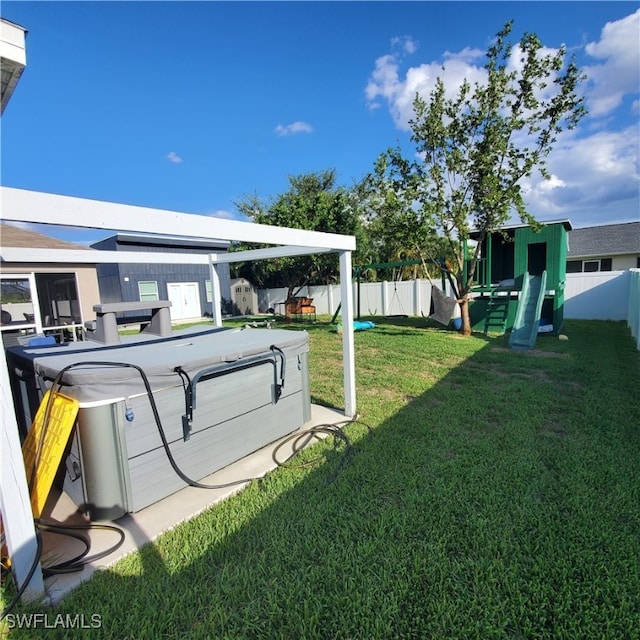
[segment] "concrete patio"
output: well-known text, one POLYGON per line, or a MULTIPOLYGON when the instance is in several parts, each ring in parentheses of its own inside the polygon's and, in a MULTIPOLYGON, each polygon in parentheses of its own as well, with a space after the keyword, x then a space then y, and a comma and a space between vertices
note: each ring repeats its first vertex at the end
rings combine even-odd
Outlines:
MULTIPOLYGON (((119 538, 116 532, 98 529, 82 531, 90 539, 91 545, 87 563, 82 571, 51 576, 45 580, 46 593, 50 603, 55 604, 80 584, 88 580, 96 571, 110 567, 119 560, 154 540, 164 532, 190 519, 244 488, 248 483, 243 483, 234 486, 220 489, 202 489, 189 486, 139 511, 120 518, 115 522, 101 523, 116 526, 124 532, 124 541, 117 549, 100 559, 91 562, 91 557, 108 550, 118 542, 119 538)), ((262 477, 277 466, 272 457, 275 450, 285 437, 200 480, 204 484, 223 484, 243 479, 262 477)), ((64 524, 81 525, 90 523, 67 495, 55 488, 47 502, 41 520, 64 524)), ((77 541, 45 530, 42 535, 43 543, 42 566, 46 567, 62 562, 73 557, 82 551, 82 547, 77 541)), ((342 412, 312 404, 311 420, 293 433, 300 433, 318 425, 344 422, 346 418, 342 412)), ((278 454, 280 462, 293 454, 293 440, 284 444, 278 454)))

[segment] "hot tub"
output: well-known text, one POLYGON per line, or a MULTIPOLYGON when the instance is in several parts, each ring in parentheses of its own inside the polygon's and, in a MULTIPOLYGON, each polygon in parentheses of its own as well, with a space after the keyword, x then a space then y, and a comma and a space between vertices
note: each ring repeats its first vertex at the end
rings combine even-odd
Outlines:
POLYGON ((60 374, 61 392, 78 400, 80 407, 69 450, 65 455, 63 489, 92 520, 114 519, 139 510, 187 486, 169 461, 167 446, 178 468, 188 478, 197 481, 296 430, 311 418, 308 364, 308 333, 301 331, 270 329, 214 329, 202 327, 173 332, 167 336, 133 337, 116 345, 89 341, 42 347, 12 347, 6 351, 21 430, 29 426, 44 392, 60 374))

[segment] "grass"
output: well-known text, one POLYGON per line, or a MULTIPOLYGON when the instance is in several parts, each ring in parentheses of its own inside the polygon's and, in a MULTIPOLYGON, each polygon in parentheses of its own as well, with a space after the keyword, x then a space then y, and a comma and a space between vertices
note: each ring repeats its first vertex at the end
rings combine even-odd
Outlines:
MULTIPOLYGON (((305 468, 283 468, 94 577, 48 614, 101 615, 102 628, 93 630, 47 629, 47 637, 231 639, 580 639, 635 640, 640 637, 640 524, 640 356, 623 323, 567 321, 564 331, 569 341, 541 336, 533 353, 513 352, 502 337, 462 337, 413 319, 394 319, 355 335, 358 402, 362 421, 345 427, 356 453, 330 483, 340 455, 327 440, 305 455, 325 454, 323 464, 305 468)), ((334 405, 342 396, 341 343, 325 322, 303 327, 310 332, 313 402, 334 405)), ((40 637, 43 631, 13 630, 10 637, 40 637)), ((20 605, 18 612, 45 611, 20 605)))

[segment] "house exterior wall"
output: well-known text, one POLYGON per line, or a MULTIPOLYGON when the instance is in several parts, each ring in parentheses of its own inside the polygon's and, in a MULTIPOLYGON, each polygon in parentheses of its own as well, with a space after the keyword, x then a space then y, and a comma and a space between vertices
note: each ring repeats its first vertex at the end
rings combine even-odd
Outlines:
POLYGON ((50 265, 39 263, 3 263, 2 272, 4 274, 45 273, 75 273, 77 278, 78 292, 83 322, 95 319, 96 315, 93 310, 93 306, 101 302, 98 284, 98 278, 95 265, 82 265, 78 264, 70 265, 66 267, 58 265, 50 265))
POLYGON ((612 269, 617 271, 622 270, 626 270, 636 268, 640 268, 640 255, 636 254, 627 254, 629 255, 613 256, 612 261, 612 269))
MULTIPOLYGON (((601 272, 616 271, 621 271, 640 267, 640 254, 629 254, 613 255, 604 253, 593 255, 572 257, 566 262, 570 266, 576 263, 582 263, 582 269, 586 272, 590 272, 584 268, 584 263, 600 263, 599 261, 610 260, 610 269, 600 264, 597 271, 601 272)), ((581 272, 574 270, 574 272, 581 272)))

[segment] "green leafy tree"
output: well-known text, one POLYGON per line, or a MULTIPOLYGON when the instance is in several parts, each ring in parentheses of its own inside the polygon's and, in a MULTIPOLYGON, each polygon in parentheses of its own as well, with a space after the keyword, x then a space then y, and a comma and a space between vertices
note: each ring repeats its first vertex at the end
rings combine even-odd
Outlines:
MULTIPOLYGON (((443 239, 438 236, 431 216, 424 210, 414 206, 415 198, 412 190, 395 175, 390 174, 388 158, 383 154, 376 162, 372 173, 366 176, 354 189, 357 194, 357 201, 366 241, 366 249, 360 252, 361 259, 368 263, 393 263, 405 261, 417 261, 417 264, 396 267, 377 271, 369 270, 362 272, 372 280, 403 277, 409 278, 430 277, 434 274, 434 261, 443 255, 443 239)), ((407 164, 398 154, 397 162, 407 164)))
POLYGON ((398 228, 405 226, 405 219, 415 218, 422 229, 438 229, 447 242, 447 264, 456 286, 456 295, 460 304, 464 335, 471 334, 468 303, 481 245, 487 235, 497 230, 517 214, 525 224, 539 225, 527 209, 521 183, 536 171, 547 179, 546 159, 561 132, 575 127, 586 112, 578 88, 585 78, 572 58, 567 61, 565 47, 553 52, 544 49, 536 34, 524 33, 516 48, 508 39, 514 23, 508 21, 487 51, 486 81, 472 85, 466 80, 450 98, 443 79, 439 77, 428 99, 416 94, 410 137, 416 148, 415 159, 407 160, 399 148, 390 149, 378 158, 373 176, 382 185, 385 200, 394 197, 400 202, 398 228), (476 231, 478 244, 465 270, 464 246, 472 229, 476 231))
MULTIPOLYGON (((254 194, 236 203, 236 208, 255 223, 332 233, 355 235, 359 232, 359 225, 352 199, 347 190, 336 185, 336 173, 334 169, 288 177, 289 189, 266 203, 254 194)), ((288 297, 293 296, 302 287, 308 284, 326 284, 336 280, 339 272, 338 256, 334 254, 315 254, 307 256, 288 257, 237 264, 234 273, 250 280, 259 287, 288 287, 288 297)), ((236 245, 235 250, 258 248, 255 244, 236 245)))

